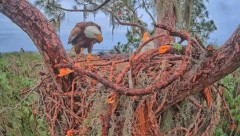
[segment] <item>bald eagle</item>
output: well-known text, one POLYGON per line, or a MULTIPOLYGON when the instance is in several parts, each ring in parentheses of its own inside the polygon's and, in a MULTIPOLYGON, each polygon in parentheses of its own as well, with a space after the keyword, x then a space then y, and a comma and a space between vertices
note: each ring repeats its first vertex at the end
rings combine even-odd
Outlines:
POLYGON ((80 22, 79 24, 78 22, 72 30, 68 39, 68 43, 73 45, 74 49, 77 55, 78 54, 83 54, 85 48, 88 48, 88 55, 91 55, 93 47, 94 44, 98 42, 99 43, 101 43, 103 40, 101 29, 101 27, 95 23, 93 22, 80 22))

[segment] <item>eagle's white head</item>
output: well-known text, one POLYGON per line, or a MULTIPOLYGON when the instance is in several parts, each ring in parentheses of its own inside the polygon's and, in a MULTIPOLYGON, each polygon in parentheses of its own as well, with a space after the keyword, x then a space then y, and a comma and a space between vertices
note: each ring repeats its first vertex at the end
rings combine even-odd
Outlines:
POLYGON ((84 33, 86 37, 95 39, 99 42, 97 43, 101 43, 103 41, 102 32, 95 26, 87 26, 84 31, 84 33))

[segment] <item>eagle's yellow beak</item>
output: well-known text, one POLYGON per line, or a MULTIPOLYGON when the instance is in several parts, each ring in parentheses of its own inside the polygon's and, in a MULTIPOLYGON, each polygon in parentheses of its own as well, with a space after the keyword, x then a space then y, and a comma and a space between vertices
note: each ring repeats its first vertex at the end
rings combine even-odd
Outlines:
POLYGON ((96 38, 98 41, 98 43, 101 43, 103 40, 102 34, 98 34, 96 38))

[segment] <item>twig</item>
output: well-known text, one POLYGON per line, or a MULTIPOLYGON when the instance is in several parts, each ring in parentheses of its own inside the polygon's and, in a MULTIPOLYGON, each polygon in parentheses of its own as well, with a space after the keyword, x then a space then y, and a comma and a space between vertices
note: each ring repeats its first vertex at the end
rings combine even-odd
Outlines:
POLYGON ((134 58, 136 54, 138 54, 144 46, 148 44, 150 42, 158 38, 165 36, 165 35, 160 34, 160 35, 155 36, 150 38, 146 41, 141 44, 134 53, 133 57, 131 58, 134 58))
POLYGON ((132 9, 132 7, 128 5, 128 2, 127 4, 125 0, 120 0, 135 14, 136 10, 132 9))
POLYGON ((125 22, 120 21, 120 19, 112 13, 113 18, 114 17, 118 24, 125 26, 132 26, 139 27, 140 28, 142 33, 147 32, 147 29, 143 26, 139 24, 135 23, 125 22))
POLYGON ((156 114, 154 114, 153 109, 154 102, 156 102, 156 98, 157 94, 155 92, 152 96, 151 100, 147 101, 146 101, 148 112, 148 114, 149 122, 151 126, 151 130, 153 131, 153 135, 155 136, 159 136, 161 135, 160 133, 160 129, 158 123, 157 125, 157 120, 154 118, 156 118, 156 114))
MULTIPOLYGON (((125 26, 132 26, 139 27, 141 29, 142 33, 147 32, 147 29, 143 26, 139 24, 135 23, 125 22, 120 21, 120 19, 115 15, 114 15, 113 11, 110 10, 105 8, 102 8, 104 11, 109 12, 112 16, 117 22, 119 24, 125 26)), ((96 5, 98 4, 91 2, 91 4, 96 5)))
POLYGON ((145 0, 142 0, 143 4, 145 10, 152 20, 153 24, 156 24, 154 17, 152 15, 149 11, 146 6, 146 4, 145 0))
MULTIPOLYGON (((68 112, 71 116, 75 117, 75 119, 78 119, 76 120, 81 121, 79 117, 72 111, 68 110, 65 106, 60 104, 60 107, 64 110, 68 112)), ((57 103, 59 102, 54 99, 48 96, 46 96, 47 98, 56 104, 59 104, 57 103)))
POLYGON ((129 88, 133 88, 133 80, 132 76, 132 72, 131 68, 128 72, 128 78, 129 88))
MULTIPOLYGON (((217 89, 217 91, 219 94, 223 102, 224 108, 227 112, 231 121, 231 125, 234 126, 235 126, 235 122, 233 116, 230 111, 230 109, 225 99, 224 92, 222 91, 221 93, 219 88, 218 90, 217 88, 214 84, 213 86, 216 91, 217 89)), ((224 90, 222 86, 219 87, 224 90)))
POLYGON ((180 130, 182 130, 186 131, 186 136, 190 136, 190 134, 189 130, 183 127, 177 127, 173 129, 166 134, 170 135, 168 134, 172 135, 170 134, 174 132, 175 134, 174 136, 176 135, 176 132, 180 130))
POLYGON ((168 91, 166 92, 165 93, 163 97, 162 101, 158 106, 155 112, 155 116, 158 116, 156 115, 160 113, 163 106, 166 101, 166 99, 168 95, 168 91))
POLYGON ((206 51, 207 51, 206 47, 205 47, 200 39, 197 35, 194 35, 194 37, 201 47, 206 51))
POLYGON ((72 82, 71 88, 72 86, 71 91, 71 106, 70 107, 71 111, 73 111, 74 105, 74 89, 75 81, 79 78, 75 78, 72 82))
MULTIPOLYGON (((109 62, 97 64, 97 63, 90 65, 93 66, 103 66, 112 65, 112 61, 109 61, 109 62)), ((128 61, 130 59, 124 59, 122 60, 114 61, 115 64, 123 63, 128 61)))
POLYGON ((197 107, 200 109, 204 108, 203 107, 202 105, 197 103, 195 100, 196 99, 190 98, 187 99, 197 107))
POLYGON ((173 36, 180 37, 181 39, 190 40, 191 36, 190 38, 190 34, 187 33, 182 31, 177 31, 173 29, 172 28, 165 25, 160 24, 156 24, 153 26, 164 29, 165 30, 169 31, 170 35, 173 36))
POLYGON ((96 8, 92 9, 67 9, 62 7, 56 6, 54 4, 54 7, 65 11, 74 12, 94 12, 98 10, 108 3, 110 0, 105 0, 102 4, 97 6, 96 8))
POLYGON ((15 105, 16 106, 4 108, 0 110, 0 114, 9 110, 14 110, 24 102, 32 92, 38 89, 40 89, 38 88, 42 85, 43 81, 39 83, 39 84, 32 88, 27 91, 28 92, 26 96, 18 103, 15 105))
POLYGON ((113 74, 115 63, 116 62, 112 62, 112 64, 110 68, 110 70, 109 81, 113 81, 113 74))
POLYGON ((57 103, 54 111, 53 118, 51 120, 51 131, 50 129, 51 136, 52 136, 56 135, 54 134, 55 122, 57 118, 58 113, 60 104, 60 102, 58 102, 58 105, 57 103))

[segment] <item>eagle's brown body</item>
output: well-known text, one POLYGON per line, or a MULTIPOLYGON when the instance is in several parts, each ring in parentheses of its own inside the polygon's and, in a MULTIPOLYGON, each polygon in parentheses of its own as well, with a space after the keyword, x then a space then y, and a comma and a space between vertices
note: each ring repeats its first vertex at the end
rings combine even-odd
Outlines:
POLYGON ((87 32, 84 30, 89 26, 95 26, 94 28, 98 29, 101 33, 101 27, 95 23, 91 22, 79 22, 81 23, 77 23, 75 27, 72 30, 68 39, 68 43, 70 43, 74 46, 76 54, 79 54, 83 52, 81 52, 82 48, 88 48, 88 53, 90 53, 91 55, 93 46, 96 42, 99 42, 99 44, 102 40, 99 41, 99 40, 94 37, 94 38, 87 37, 86 34, 87 32))

